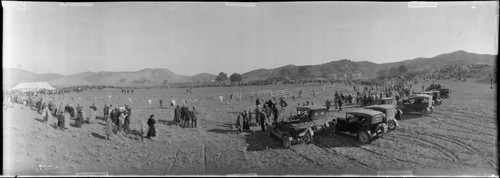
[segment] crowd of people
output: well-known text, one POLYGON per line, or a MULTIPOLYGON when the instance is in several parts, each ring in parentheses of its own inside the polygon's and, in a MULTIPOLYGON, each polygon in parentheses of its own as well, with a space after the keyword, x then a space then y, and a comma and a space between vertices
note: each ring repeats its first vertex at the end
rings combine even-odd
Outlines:
POLYGON ((172 104, 175 106, 174 113, 174 124, 181 127, 186 128, 197 128, 198 112, 194 106, 190 110, 189 107, 185 105, 187 104, 183 104, 181 108, 179 105, 172 104))

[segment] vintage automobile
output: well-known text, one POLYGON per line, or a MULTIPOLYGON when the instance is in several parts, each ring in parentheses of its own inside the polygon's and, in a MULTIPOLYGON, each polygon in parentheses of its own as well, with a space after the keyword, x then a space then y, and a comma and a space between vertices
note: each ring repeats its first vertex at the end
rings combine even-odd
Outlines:
POLYGON ((439 91, 442 98, 448 98, 450 93, 451 93, 451 90, 448 88, 439 88, 441 89, 436 89, 432 91, 439 91))
POLYGON ((336 132, 341 132, 345 134, 353 136, 357 136, 358 140, 363 144, 369 143, 373 140, 378 137, 382 137, 387 131, 387 125, 383 123, 384 115, 382 112, 373 110, 365 109, 360 109, 347 112, 345 117, 339 117, 331 123, 335 128, 336 132))
POLYGON ((289 148, 293 144, 305 142, 306 143, 313 143, 313 138, 314 132, 311 128, 314 126, 314 122, 312 122, 306 117, 300 116, 302 117, 294 120, 285 120, 275 123, 271 123, 267 122, 265 130, 268 136, 275 136, 282 140, 282 142, 285 148, 289 148))
POLYGON ((428 88, 427 86, 426 91, 439 91, 441 96, 444 98, 448 98, 450 93, 451 93, 451 90, 450 90, 448 85, 439 83, 437 84, 431 84, 428 88))
POLYGON ((409 99, 404 99, 399 109, 400 109, 405 113, 418 113, 422 115, 427 115, 433 113, 434 108, 432 105, 432 96, 425 94, 417 94, 415 95, 411 95, 407 98, 409 99))
POLYGON ((327 108, 322 106, 319 106, 314 105, 310 106, 300 106, 296 107, 297 113, 297 115, 289 117, 288 120, 297 120, 299 119, 308 120, 314 123, 314 125, 312 128, 315 133, 332 133, 331 127, 329 125, 329 121, 333 120, 331 119, 329 120, 326 116, 327 112, 327 108))
POLYGON ((398 103, 394 97, 385 97, 381 98, 379 102, 376 104, 388 104, 397 106, 398 103))
POLYGON ((403 114, 401 110, 397 109, 397 106, 392 105, 388 104, 383 104, 385 105, 373 105, 365 107, 365 109, 368 109, 382 112, 384 115, 383 122, 387 125, 389 130, 396 130, 397 126, 398 128, 398 124, 397 120, 400 120, 403 114))
POLYGON ((434 90, 430 91, 426 91, 422 93, 427 94, 433 96, 433 100, 435 105, 441 105, 444 101, 445 100, 441 98, 440 91, 437 91, 434 90))

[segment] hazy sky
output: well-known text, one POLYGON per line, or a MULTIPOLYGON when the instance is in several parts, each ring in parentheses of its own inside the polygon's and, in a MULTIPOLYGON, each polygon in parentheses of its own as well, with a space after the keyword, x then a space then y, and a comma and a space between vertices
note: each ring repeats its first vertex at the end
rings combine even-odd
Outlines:
POLYGON ((66 75, 89 71, 135 71, 146 68, 167 68, 178 74, 191 75, 205 72, 215 74, 220 72, 231 73, 244 73, 254 69, 279 67, 290 64, 298 65, 326 63, 333 60, 348 59, 355 61, 371 61, 377 63, 393 62, 420 57, 430 57, 459 50, 483 54, 498 54, 498 2, 439 2, 436 8, 408 8, 408 3, 367 2, 266 3, 257 3, 255 7, 242 7, 228 6, 224 3, 180 3, 98 2, 88 6, 63 6, 57 2, 1 2, 4 8, 3 45, 3 68, 19 68, 36 73, 56 73, 66 75))

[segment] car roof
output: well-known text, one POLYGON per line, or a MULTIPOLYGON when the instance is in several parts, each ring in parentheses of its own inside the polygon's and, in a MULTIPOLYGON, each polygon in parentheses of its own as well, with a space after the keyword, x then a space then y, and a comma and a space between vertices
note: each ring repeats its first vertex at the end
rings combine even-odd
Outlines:
POLYGON ((299 110, 324 110, 322 109, 326 110, 327 108, 323 106, 313 105, 311 106, 298 106, 296 107, 298 111, 299 110))
POLYGON ((391 99, 391 100, 396 98, 388 97, 384 97, 380 99, 384 100, 388 100, 391 99))
POLYGON ((412 95, 408 97, 410 98, 428 98, 432 97, 432 96, 425 94, 415 94, 417 95, 412 95))
POLYGON ((373 110, 359 109, 355 109, 357 110, 354 110, 346 112, 346 114, 360 114, 372 116, 378 115, 383 113, 382 112, 373 110))
POLYGON ((371 105, 366 107, 367 109, 374 108, 381 108, 387 110, 387 109, 391 109, 396 108, 396 106, 388 104, 384 104, 380 105, 371 105))

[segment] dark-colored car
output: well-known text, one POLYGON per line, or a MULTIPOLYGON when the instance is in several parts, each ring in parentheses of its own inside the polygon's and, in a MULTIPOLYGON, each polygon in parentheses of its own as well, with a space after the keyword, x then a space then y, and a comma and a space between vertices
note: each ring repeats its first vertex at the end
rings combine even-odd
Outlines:
POLYGON ((314 126, 314 122, 311 122, 307 117, 303 117, 295 120, 282 121, 274 123, 267 123, 265 130, 267 135, 270 136, 274 135, 275 136, 282 140, 284 147, 289 148, 293 144, 304 142, 307 143, 312 143, 313 139, 314 131, 313 133, 312 127, 314 126))
POLYGON ((395 98, 391 97, 384 97, 382 98, 381 98, 379 102, 376 104, 388 104, 397 106, 398 103, 395 98))
POLYGON ((409 99, 404 99, 400 107, 398 108, 400 109, 405 113, 418 113, 422 115, 427 115, 433 113, 434 107, 432 106, 433 100, 432 101, 432 96, 425 94, 415 94, 417 95, 412 95, 407 98, 409 99))
POLYGON ((302 119, 309 120, 315 124, 312 128, 315 133, 325 132, 329 132, 333 131, 329 125, 329 122, 333 119, 328 119, 326 116, 327 112, 328 112, 326 107, 313 105, 311 106, 300 106, 296 107, 297 113, 297 115, 290 117, 289 120, 295 120, 302 119))
POLYGON ((400 120, 403 114, 401 110, 397 109, 397 106, 388 104, 383 104, 385 105, 375 105, 367 106, 366 109, 369 109, 379 111, 383 113, 384 113, 385 118, 384 116, 383 121, 386 125, 387 124, 389 130, 396 130, 396 129, 398 126, 397 120, 400 120))
POLYGON ((360 109, 352 111, 346 112, 346 117, 337 117, 336 121, 332 121, 331 125, 335 126, 335 130, 338 132, 342 132, 349 135, 356 136, 361 143, 364 144, 368 143, 378 137, 383 137, 387 130, 387 125, 383 123, 384 118, 384 114, 379 111, 364 109, 360 109))

